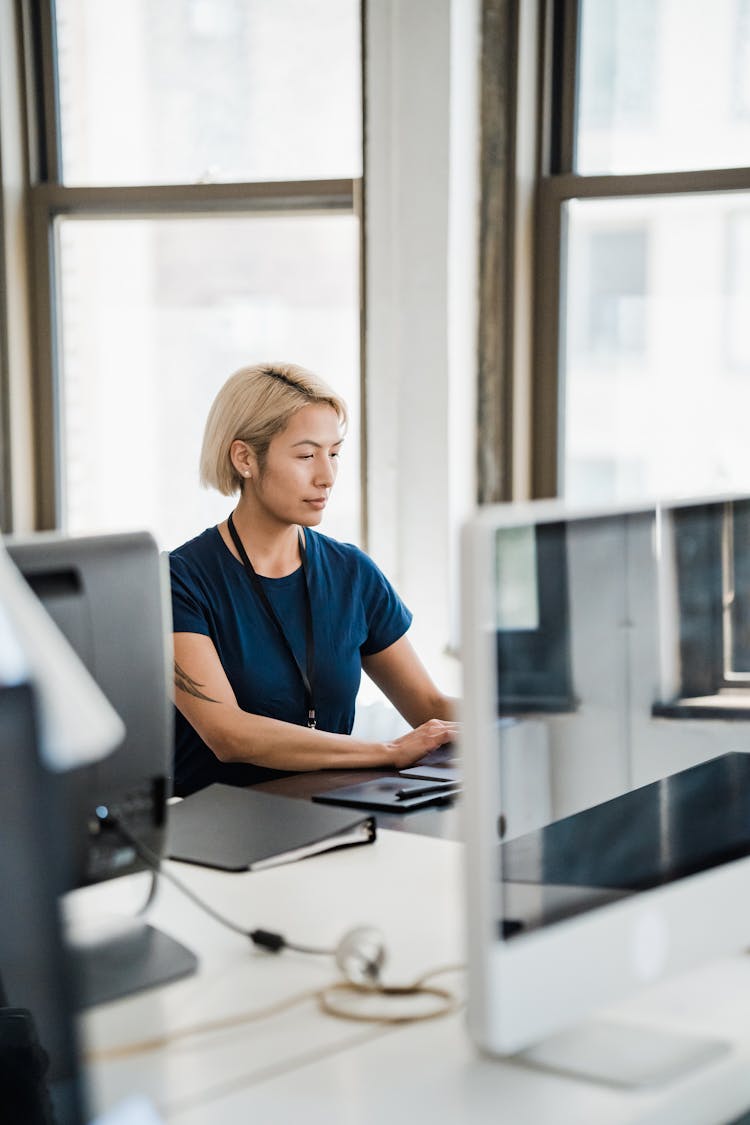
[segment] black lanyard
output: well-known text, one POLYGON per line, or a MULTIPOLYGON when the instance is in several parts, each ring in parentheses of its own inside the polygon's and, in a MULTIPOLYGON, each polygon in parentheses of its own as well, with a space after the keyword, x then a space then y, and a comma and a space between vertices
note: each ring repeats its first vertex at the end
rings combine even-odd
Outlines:
POLYGON ((227 523, 231 537, 244 565, 246 573, 289 654, 290 654, 304 684, 308 727, 316 728, 316 715, 313 697, 314 667, 314 650, 312 613, 305 544, 301 531, 298 531, 300 554, 304 580, 306 617, 305 626, 306 648, 306 670, 300 663, 269 600, 261 581, 250 561, 234 524, 232 514, 230 514, 227 523))

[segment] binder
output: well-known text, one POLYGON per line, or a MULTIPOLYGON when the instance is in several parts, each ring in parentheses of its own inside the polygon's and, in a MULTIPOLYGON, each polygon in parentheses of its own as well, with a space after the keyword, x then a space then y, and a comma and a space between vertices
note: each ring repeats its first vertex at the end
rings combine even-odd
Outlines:
POLYGON ((315 806, 306 800, 279 796, 223 784, 213 784, 169 806, 166 854, 172 859, 229 871, 258 871, 335 849, 374 842, 376 836, 375 819, 370 816, 357 816, 345 811, 315 806))

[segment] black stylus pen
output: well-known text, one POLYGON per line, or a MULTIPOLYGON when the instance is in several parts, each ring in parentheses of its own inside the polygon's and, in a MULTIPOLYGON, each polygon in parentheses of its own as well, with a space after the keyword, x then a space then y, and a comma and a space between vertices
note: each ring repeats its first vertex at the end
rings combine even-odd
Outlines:
POLYGON ((441 795, 451 792, 457 792, 458 788, 455 782, 431 782, 420 786, 416 786, 400 789, 396 791, 395 796, 399 799, 406 799, 430 794, 441 795))

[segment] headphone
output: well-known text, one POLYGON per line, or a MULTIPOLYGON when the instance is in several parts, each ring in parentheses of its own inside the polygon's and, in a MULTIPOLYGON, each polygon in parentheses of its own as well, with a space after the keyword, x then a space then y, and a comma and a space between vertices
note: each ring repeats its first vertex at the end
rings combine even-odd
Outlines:
POLYGON ((383 934, 376 927, 362 926, 348 931, 339 942, 335 950, 334 961, 348 982, 357 986, 379 984, 382 967, 388 957, 383 934))

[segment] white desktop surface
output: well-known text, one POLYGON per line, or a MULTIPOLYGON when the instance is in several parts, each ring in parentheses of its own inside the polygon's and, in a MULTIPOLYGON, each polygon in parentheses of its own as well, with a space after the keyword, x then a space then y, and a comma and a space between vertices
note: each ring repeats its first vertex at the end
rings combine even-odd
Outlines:
MULTIPOLYGON (((715 962, 693 974, 661 984, 617 1010, 625 1018, 730 1038, 733 1052, 684 1079, 647 1092, 629 1093, 479 1056, 466 1036, 463 1013, 404 1027, 386 1028, 338 1020, 320 1012, 312 999, 277 1015, 124 1059, 90 1062, 87 1068, 93 1110, 102 1111, 131 1093, 150 1096, 165 1121, 184 1125, 242 1125, 246 1122, 304 1122, 308 1125, 411 1125, 419 1117, 435 1125, 508 1122, 512 1125, 664 1123, 721 1125, 750 1108, 750 956, 715 962)), ((376 924, 384 931, 390 954, 385 981, 401 984, 434 967, 463 960, 462 846, 454 842, 383 830, 374 845, 329 854, 264 872, 236 876, 177 863, 169 866, 216 907, 246 927, 276 929, 300 943, 330 945, 355 924, 376 924)), ((95 1048, 127 1043, 212 1019, 263 1008, 304 990, 319 988, 337 977, 330 960, 287 952, 277 956, 255 951, 248 941, 221 928, 165 882, 147 918, 186 943, 202 958, 199 975, 91 1011, 82 1020, 87 1043, 95 1048)), ((135 910, 143 900, 148 878, 141 874, 75 893, 73 904, 75 914, 135 910)), ((460 988, 461 973, 437 979, 435 983, 460 988)))

